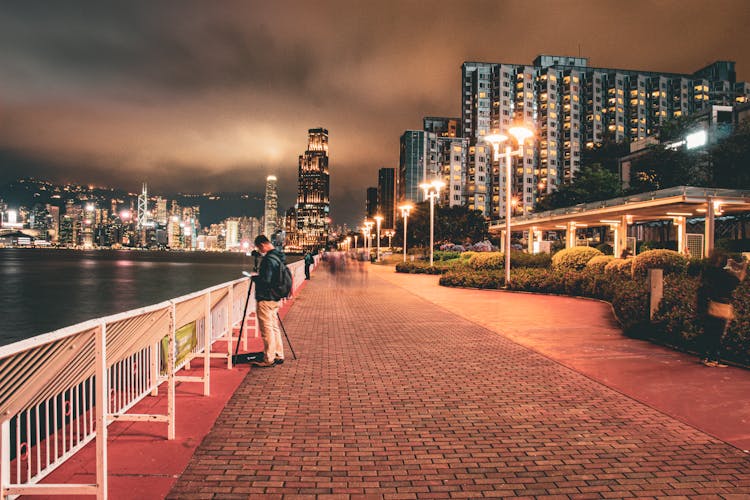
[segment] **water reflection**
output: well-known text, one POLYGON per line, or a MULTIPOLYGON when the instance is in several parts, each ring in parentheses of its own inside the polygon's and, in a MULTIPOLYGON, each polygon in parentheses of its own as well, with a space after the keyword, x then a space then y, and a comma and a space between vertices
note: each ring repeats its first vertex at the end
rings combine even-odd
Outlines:
POLYGON ((251 267, 244 254, 224 254, 118 251, 74 251, 51 249, 0 249, 0 319, 0 345, 9 343, 90 319, 156 303, 241 277, 241 271, 251 267))

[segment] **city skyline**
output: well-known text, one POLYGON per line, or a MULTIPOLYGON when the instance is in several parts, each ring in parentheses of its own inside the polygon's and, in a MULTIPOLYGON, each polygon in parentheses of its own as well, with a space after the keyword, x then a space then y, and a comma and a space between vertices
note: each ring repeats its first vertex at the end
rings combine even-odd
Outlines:
POLYGON ((5 49, 0 66, 0 171, 5 180, 25 175, 64 181, 110 185, 137 191, 144 180, 164 191, 233 191, 262 192, 268 174, 279 177, 279 208, 285 209, 294 203, 300 134, 317 123, 332 131, 331 165, 338 173, 331 185, 332 222, 355 225, 365 210, 364 192, 380 169, 399 166, 399 138, 405 130, 419 129, 424 116, 461 116, 461 64, 465 61, 506 61, 525 65, 541 53, 588 57, 591 66, 689 73, 717 59, 736 61, 737 81, 750 81, 750 57, 745 50, 749 35, 742 30, 750 16, 743 1, 717 1, 708 8, 697 2, 638 2, 614 6, 591 2, 471 2, 460 4, 434 1, 430 10, 417 2, 355 5, 348 2, 223 3, 220 7, 181 2, 179 9, 193 14, 169 23, 178 8, 177 3, 102 5, 87 2, 30 6, 20 2, 5 5, 0 13, 0 41, 5 49))

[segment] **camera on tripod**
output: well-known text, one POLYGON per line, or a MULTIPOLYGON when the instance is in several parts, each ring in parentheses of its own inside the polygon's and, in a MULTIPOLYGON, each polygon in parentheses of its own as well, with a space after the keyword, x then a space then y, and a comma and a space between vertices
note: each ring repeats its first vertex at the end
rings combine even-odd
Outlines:
POLYGON ((252 252, 245 254, 248 256, 252 256, 254 259, 253 272, 257 273, 258 271, 260 259, 262 257, 260 253, 256 250, 253 250, 252 252))

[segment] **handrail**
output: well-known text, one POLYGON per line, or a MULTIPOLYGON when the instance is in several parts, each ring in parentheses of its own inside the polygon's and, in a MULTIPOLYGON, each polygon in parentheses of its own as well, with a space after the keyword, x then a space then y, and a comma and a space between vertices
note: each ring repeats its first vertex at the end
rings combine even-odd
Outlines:
MULTIPOLYGON (((175 438, 175 381, 204 383, 204 396, 210 393, 211 356, 225 359, 230 370, 235 327, 248 319, 241 317, 249 290, 250 279, 241 278, 155 304, 83 322, 8 345, 0 347, 0 500, 22 494, 66 495, 73 494, 89 494, 107 498, 106 427, 115 420, 155 421, 167 423, 167 439, 175 438), (40 484, 41 480, 62 464, 92 440, 96 440, 97 480, 95 484, 40 484), (166 415, 134 415, 127 412, 147 395, 156 395, 162 382, 167 382, 168 411, 166 415), (203 358, 202 376, 176 376, 179 370, 196 358, 203 358), (227 351, 211 353, 213 344, 220 340, 227 342, 227 351)), ((297 290, 304 280, 304 261, 289 264, 293 277, 293 291, 297 290)), ((255 305, 254 293, 248 299, 255 305)))

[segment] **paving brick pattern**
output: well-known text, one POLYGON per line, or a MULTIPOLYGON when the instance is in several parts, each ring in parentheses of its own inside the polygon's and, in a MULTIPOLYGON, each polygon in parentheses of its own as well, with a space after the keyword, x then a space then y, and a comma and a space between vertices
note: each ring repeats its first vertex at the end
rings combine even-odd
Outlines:
POLYGON ((372 276, 364 283, 356 276, 335 280, 322 269, 302 292, 284 321, 300 359, 271 369, 252 369, 172 490, 169 499, 274 497, 293 498, 460 498, 505 497, 567 498, 688 497, 747 497, 750 493, 750 459, 741 451, 612 390, 507 339, 372 276))

